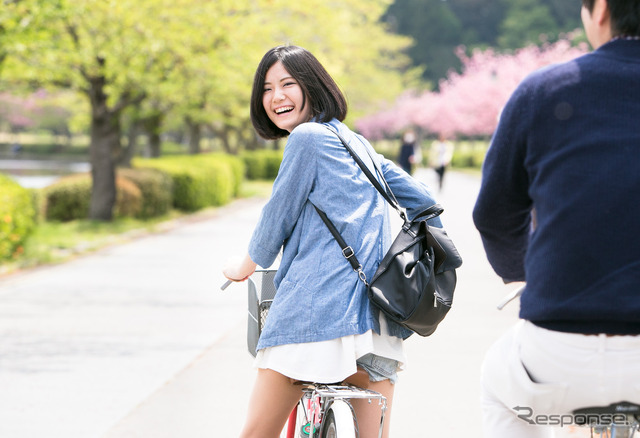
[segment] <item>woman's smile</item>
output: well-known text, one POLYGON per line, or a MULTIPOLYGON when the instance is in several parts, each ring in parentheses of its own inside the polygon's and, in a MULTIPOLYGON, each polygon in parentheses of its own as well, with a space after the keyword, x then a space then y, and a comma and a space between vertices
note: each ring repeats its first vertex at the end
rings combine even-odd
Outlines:
POLYGON ((267 72, 265 79, 263 94, 263 106, 270 120, 279 128, 290 132, 297 126, 302 123, 309 121, 311 117, 311 112, 309 103, 305 97, 302 89, 296 80, 290 75, 281 62, 276 62, 267 72))

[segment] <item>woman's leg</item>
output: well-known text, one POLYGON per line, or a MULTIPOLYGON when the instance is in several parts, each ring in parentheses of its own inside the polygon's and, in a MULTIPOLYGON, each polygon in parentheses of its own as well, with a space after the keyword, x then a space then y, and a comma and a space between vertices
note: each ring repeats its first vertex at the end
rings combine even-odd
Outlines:
MULTIPOLYGON (((381 406, 375 401, 370 402, 366 399, 355 399, 351 401, 355 411, 359 428, 360 438, 378 438, 379 427, 381 418, 381 406)), ((387 400, 387 408, 385 414, 383 434, 383 438, 388 438, 394 390, 394 386, 389 379, 376 382, 370 382, 368 389, 381 393, 387 400)))
POLYGON ((258 372, 251 397, 246 422, 240 438, 277 438, 282 430, 290 413, 302 395, 301 386, 295 385, 291 379, 275 371, 268 369, 258 369, 258 372))

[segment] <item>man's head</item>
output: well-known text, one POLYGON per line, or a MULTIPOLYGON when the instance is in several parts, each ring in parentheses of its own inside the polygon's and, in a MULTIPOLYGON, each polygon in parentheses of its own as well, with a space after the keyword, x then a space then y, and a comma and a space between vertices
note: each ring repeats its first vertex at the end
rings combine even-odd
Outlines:
POLYGON ((582 0, 582 16, 583 22, 587 36, 592 45, 596 48, 603 44, 613 37, 618 36, 640 36, 640 0, 582 0))

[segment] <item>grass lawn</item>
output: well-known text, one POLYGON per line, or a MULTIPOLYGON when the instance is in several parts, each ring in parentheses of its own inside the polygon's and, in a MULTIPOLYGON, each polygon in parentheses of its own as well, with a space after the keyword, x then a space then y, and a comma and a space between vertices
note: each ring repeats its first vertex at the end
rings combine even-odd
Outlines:
MULTIPOLYGON (((23 253, 13 261, 0 263, 0 275, 27 268, 66 261, 76 256, 88 253, 113 244, 123 243, 136 237, 165 230, 178 220, 187 218, 210 217, 221 207, 213 207, 191 213, 186 213, 174 210, 163 216, 147 220, 141 220, 130 218, 124 218, 108 222, 85 220, 77 220, 66 222, 40 222, 25 244, 23 253)), ((268 198, 271 192, 273 181, 244 181, 238 198, 249 198, 253 197, 268 198)))

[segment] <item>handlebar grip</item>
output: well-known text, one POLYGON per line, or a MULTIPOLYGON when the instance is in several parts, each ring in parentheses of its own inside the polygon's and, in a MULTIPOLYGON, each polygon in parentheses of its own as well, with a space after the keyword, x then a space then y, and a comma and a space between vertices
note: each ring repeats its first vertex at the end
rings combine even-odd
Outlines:
POLYGON ((497 309, 502 311, 504 307, 512 301, 521 296, 525 288, 526 284, 514 290, 505 297, 502 302, 497 305, 497 309))

